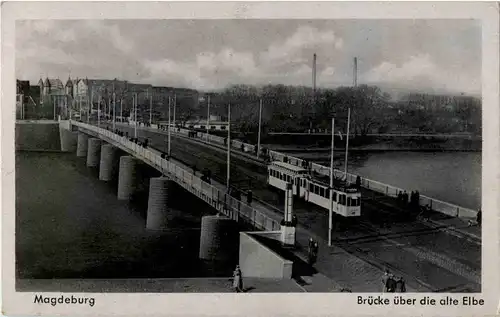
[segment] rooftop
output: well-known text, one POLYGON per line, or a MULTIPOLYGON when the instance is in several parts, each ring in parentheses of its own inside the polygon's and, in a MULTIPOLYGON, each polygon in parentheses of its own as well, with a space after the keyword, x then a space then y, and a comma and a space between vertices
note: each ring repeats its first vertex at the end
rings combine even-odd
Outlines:
POLYGON ((273 161, 272 164, 273 165, 283 168, 291 170, 295 172, 307 172, 307 170, 301 167, 279 161, 273 161))

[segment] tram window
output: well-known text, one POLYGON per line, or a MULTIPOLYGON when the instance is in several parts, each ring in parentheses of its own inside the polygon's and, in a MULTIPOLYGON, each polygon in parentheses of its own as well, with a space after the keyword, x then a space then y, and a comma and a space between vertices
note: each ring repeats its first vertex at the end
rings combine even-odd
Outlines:
POLYGON ((351 203, 351 198, 349 197, 347 197, 347 202, 346 206, 352 206, 351 203))
POLYGON ((350 206, 359 206, 360 204, 360 199, 356 198, 351 198, 352 205, 350 206))
POLYGON ((320 188, 320 193, 319 191, 320 196, 324 197, 325 195, 324 188, 320 188))
POLYGON ((339 195, 339 202, 341 205, 345 205, 345 197, 346 199, 345 195, 339 195))
POLYGON ((324 197, 328 199, 330 198, 330 190, 329 189, 325 189, 325 196, 324 197))
POLYGON ((319 195, 319 189, 321 189, 317 186, 315 186, 315 194, 319 195))
POLYGON ((333 191, 332 195, 333 194, 332 200, 333 199, 335 201, 337 201, 337 193, 333 191))

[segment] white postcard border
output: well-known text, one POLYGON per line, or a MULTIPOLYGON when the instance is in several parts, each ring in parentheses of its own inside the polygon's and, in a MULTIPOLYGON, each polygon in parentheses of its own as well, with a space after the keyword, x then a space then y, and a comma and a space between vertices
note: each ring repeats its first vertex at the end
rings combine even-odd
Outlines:
MULTIPOLYGON (((396 2, 388 3, 336 2, 265 2, 261 3, 241 2, 230 3, 216 2, 178 3, 112 2, 11 2, 2 4, 2 71, 1 75, 2 93, 1 99, 2 219, 2 293, 3 301, 2 313, 9 316, 46 315, 54 316, 137 315, 191 315, 195 316, 212 315, 324 315, 377 315, 386 314, 397 308, 396 315, 486 316, 495 314, 499 303, 499 274, 500 269, 499 252, 499 145, 500 128, 499 93, 499 27, 498 4, 492 2, 488 3, 446 2, 437 3, 396 2), (34 304, 34 293, 15 292, 14 284, 15 176, 14 136, 15 110, 15 74, 14 70, 15 38, 14 21, 20 19, 158 19, 167 18, 226 19, 230 18, 279 19, 412 19, 416 18, 437 19, 482 19, 482 43, 483 141, 482 208, 483 212, 482 294, 473 295, 486 301, 485 306, 466 307, 462 306, 409 306, 405 307, 385 306, 362 306, 356 304, 356 295, 368 296, 377 294, 239 294, 94 294, 74 293, 75 296, 95 297, 96 303, 93 307, 82 305, 59 305, 55 306, 34 304)), ((408 294, 404 296, 420 298, 426 295, 438 299, 448 295, 459 299, 463 295, 437 294, 408 294)), ((48 296, 62 293, 42 293, 48 296)), ((396 295, 387 295, 390 299, 396 295)))

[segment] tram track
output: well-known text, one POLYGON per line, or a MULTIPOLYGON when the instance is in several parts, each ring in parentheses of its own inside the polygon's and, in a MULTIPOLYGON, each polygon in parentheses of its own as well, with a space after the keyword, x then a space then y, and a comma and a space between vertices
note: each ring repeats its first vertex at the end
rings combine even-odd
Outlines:
MULTIPOLYGON (((387 205, 377 199, 382 197, 371 192, 369 199, 362 199, 363 216, 349 223, 346 233, 355 232, 358 236, 348 236, 343 239, 336 239, 335 244, 364 261, 382 269, 386 268, 410 281, 428 289, 437 290, 439 285, 429 281, 432 277, 418 275, 423 273, 414 272, 416 267, 428 267, 424 271, 429 271, 430 267, 439 268, 441 273, 445 270, 464 278, 462 284, 480 284, 480 278, 477 271, 481 266, 467 257, 454 251, 447 250, 447 245, 442 246, 437 243, 428 242, 438 237, 446 237, 445 233, 441 232, 439 228, 426 226, 413 221, 404 219, 407 215, 403 216, 400 209, 387 205), (410 229, 399 232, 383 233, 384 229, 382 225, 389 220, 393 222, 396 227, 408 220, 410 229), (391 252, 384 252, 384 248, 395 249, 391 252), (421 244, 428 247, 420 248, 421 244), (397 254, 397 258, 390 255, 397 254)), ((212 170, 214 180, 224 183, 226 175, 226 158, 216 151, 208 151, 201 145, 193 145, 180 138, 172 137, 172 156, 183 163, 191 166, 195 165, 212 170)), ((277 214, 283 215, 282 203, 284 199, 279 194, 266 189, 266 177, 256 171, 246 168, 236 156, 233 160, 239 168, 231 168, 232 185, 240 190, 252 189, 255 199, 264 202, 277 214), (248 179, 254 181, 248 186, 243 186, 248 179)), ((314 233, 326 241, 328 233, 327 223, 328 212, 314 205, 298 200, 294 200, 294 210, 303 229, 314 233)), ((166 143, 160 144, 157 139, 151 143, 152 147, 161 146, 165 152, 166 143)), ((452 288, 458 283, 448 276, 448 287, 452 288)), ((447 241, 448 245, 455 242, 447 241)), ((155 132, 149 132, 151 136, 155 132)), ((445 238, 449 240, 454 238, 445 238)))

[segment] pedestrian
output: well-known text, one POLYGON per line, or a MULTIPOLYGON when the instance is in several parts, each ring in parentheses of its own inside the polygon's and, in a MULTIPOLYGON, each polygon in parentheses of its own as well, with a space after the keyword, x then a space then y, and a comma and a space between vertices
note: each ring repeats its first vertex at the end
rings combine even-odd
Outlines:
POLYGON ((251 205, 253 197, 253 194, 251 190, 248 190, 247 195, 247 202, 250 206, 251 205))
POLYGON ((293 214, 291 223, 293 227, 297 227, 296 226, 298 222, 298 220, 295 214, 294 216, 293 214))
POLYGON ((398 202, 402 202, 403 198, 403 195, 401 191, 398 191, 398 193, 397 198, 398 202))
POLYGON ((406 189, 403 194, 403 201, 406 205, 408 202, 408 192, 407 194, 406 189))
POLYGON ((359 175, 356 177, 356 187, 359 188, 360 188, 361 184, 361 179, 359 175))
POLYGON ((308 261, 310 265, 313 265, 314 263, 314 241, 311 237, 309 240, 308 247, 308 261))
POLYGON ((237 265, 236 268, 233 273, 233 287, 234 289, 237 293, 242 292, 243 292, 243 287, 242 274, 239 265, 237 265))
POLYGON ((477 213, 476 219, 478 226, 481 226, 482 220, 482 213, 481 208, 477 213))
POLYGON ((418 189, 415 193, 415 194, 416 205, 418 206, 420 202, 420 195, 418 189))
POLYGON ((389 273, 390 274, 388 270, 386 269, 384 272, 383 276, 382 277, 383 292, 386 293, 387 291, 387 281, 389 277, 389 273))
POLYGON ((316 263, 318 255, 319 250, 319 246, 317 241, 315 241, 313 247, 313 262, 316 263))
POLYGON ((396 280, 395 292, 398 293, 405 293, 406 291, 405 282, 403 278, 404 277, 398 277, 396 280))
POLYGON ((390 293, 392 292, 393 294, 396 290, 396 281, 394 275, 390 273, 387 278, 386 285, 386 292, 390 293))

